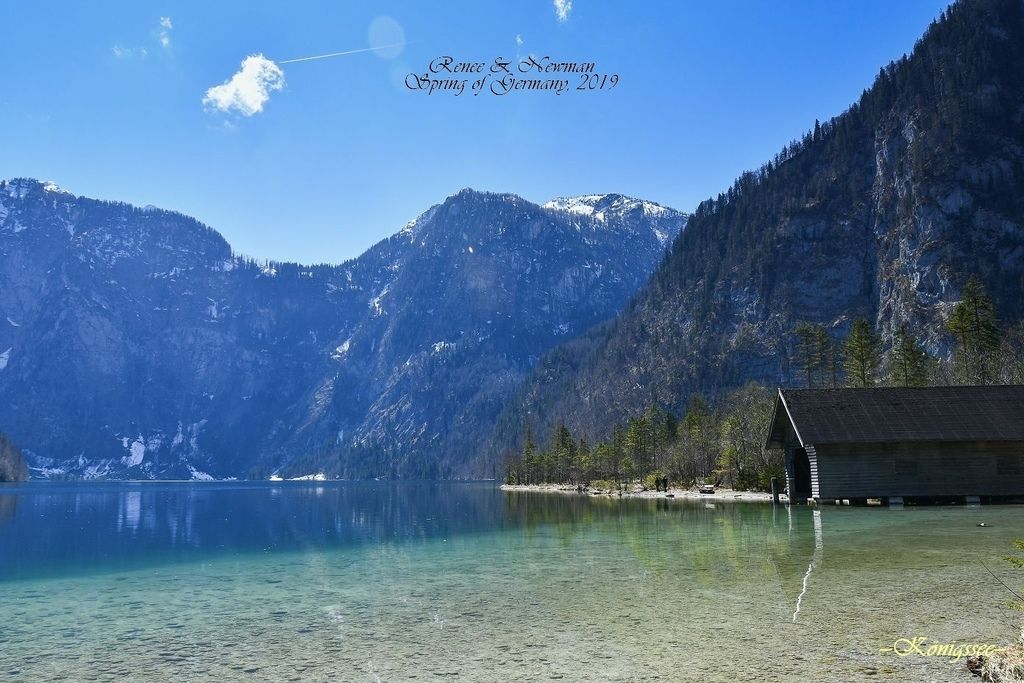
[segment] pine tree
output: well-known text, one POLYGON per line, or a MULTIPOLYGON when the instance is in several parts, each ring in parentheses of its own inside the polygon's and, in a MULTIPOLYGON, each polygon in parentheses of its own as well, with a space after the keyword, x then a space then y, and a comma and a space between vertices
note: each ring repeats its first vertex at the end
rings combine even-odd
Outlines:
POLYGON ((1018 321, 1018 323, 1006 330, 1001 346, 999 366, 1000 364, 1002 370, 1000 381, 1011 384, 1024 384, 1024 321, 1018 321))
POLYGON ((572 481, 576 452, 576 442, 570 431, 562 421, 556 427, 552 445, 554 472, 552 481, 561 482, 572 481))
POLYGON ((705 399, 698 394, 693 396, 690 401, 681 428, 684 444, 688 451, 695 475, 702 478, 710 475, 714 469, 718 459, 713 444, 714 434, 713 416, 705 399))
POLYGON ((672 414, 655 406, 651 406, 646 413, 646 418, 648 423, 650 463, 653 472, 664 475, 665 463, 665 453, 670 441, 674 438, 676 429, 676 421, 672 414))
POLYGON ((528 425, 526 432, 522 458, 524 466, 526 481, 523 483, 536 483, 538 480, 538 466, 536 448, 533 437, 532 430, 528 425))
POLYGON ((847 385, 857 387, 868 387, 873 386, 878 368, 881 363, 880 341, 868 320, 864 318, 858 318, 853 322, 849 335, 844 344, 844 353, 845 359, 843 365, 846 372, 847 385))
POLYGON ((840 387, 840 376, 843 364, 842 349, 835 341, 824 326, 820 325, 818 329, 818 335, 819 353, 822 359, 822 370, 823 384, 829 384, 834 389, 840 387))
POLYGON ((903 327, 898 331, 889 354, 888 365, 890 382, 898 386, 910 387, 915 386, 924 386, 928 383, 930 366, 933 360, 912 335, 903 327))
POLYGON ((577 445, 577 460, 578 474, 577 478, 580 483, 585 483, 589 481, 592 476, 595 465, 593 455, 590 449, 586 438, 581 436, 577 445))
POLYGON ((825 326, 819 323, 808 323, 804 322, 797 325, 794 332, 797 337, 797 356, 806 380, 807 386, 811 388, 828 386, 837 387, 839 383, 839 374, 841 359, 833 339, 825 326))
POLYGON ((819 326, 806 322, 796 325, 795 332, 797 343, 796 348, 799 362, 805 376, 805 380, 808 387, 813 387, 817 385, 816 378, 821 363, 818 330, 819 326))
POLYGON ((628 456, 634 465, 639 476, 643 476, 646 470, 647 456, 646 422, 642 416, 629 421, 625 436, 625 446, 628 456))
POLYGON ((959 380, 966 383, 985 384, 992 383, 996 376, 997 357, 1000 346, 1000 331, 993 303, 977 276, 972 276, 964 286, 961 301, 955 306, 947 323, 947 327, 956 339, 956 368, 959 380))

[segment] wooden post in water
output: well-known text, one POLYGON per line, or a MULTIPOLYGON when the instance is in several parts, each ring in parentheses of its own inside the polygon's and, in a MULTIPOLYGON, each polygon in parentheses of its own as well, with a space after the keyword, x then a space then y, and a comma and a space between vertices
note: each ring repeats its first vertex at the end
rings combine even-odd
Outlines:
POLYGON ((779 504, 779 495, 777 485, 777 477, 772 477, 770 481, 771 483, 771 492, 772 496, 773 504, 779 504))

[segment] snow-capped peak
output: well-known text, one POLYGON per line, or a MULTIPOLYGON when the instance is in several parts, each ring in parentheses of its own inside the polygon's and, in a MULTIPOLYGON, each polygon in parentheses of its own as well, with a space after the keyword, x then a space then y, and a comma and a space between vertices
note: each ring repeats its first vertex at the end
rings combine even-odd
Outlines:
POLYGON ((629 226, 633 224, 635 219, 641 217, 646 220, 657 240, 664 246, 684 228, 688 218, 686 214, 650 201, 635 198, 619 194, 590 194, 571 197, 557 197, 542 205, 544 209, 563 212, 587 218, 595 223, 610 226, 629 226))
POLYGON ((40 181, 29 178, 14 178, 7 180, 0 180, 0 194, 17 199, 23 199, 29 192, 39 188, 46 192, 50 192, 62 194, 73 195, 62 188, 52 181, 40 181))
POLYGON ((440 205, 434 205, 405 225, 399 233, 407 236, 414 236, 418 233, 420 228, 434 216, 440 205))
POLYGON ((599 221, 605 222, 609 215, 621 216, 639 209, 647 216, 658 217, 677 212, 654 202, 634 198, 618 194, 590 194, 571 197, 557 197, 541 205, 546 209, 564 211, 575 214, 589 216, 599 221))
POLYGON ((51 192, 63 194, 73 194, 62 188, 53 181, 46 181, 42 183, 42 189, 47 192, 51 192))

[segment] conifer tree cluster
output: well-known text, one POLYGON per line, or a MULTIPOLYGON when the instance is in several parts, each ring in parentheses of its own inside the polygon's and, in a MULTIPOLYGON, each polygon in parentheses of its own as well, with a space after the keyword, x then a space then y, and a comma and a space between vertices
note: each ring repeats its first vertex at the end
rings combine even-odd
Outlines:
POLYGON ((961 299, 952 309, 946 321, 946 328, 953 343, 953 353, 950 359, 939 359, 931 356, 905 325, 898 330, 888 348, 884 348, 880 336, 866 317, 854 320, 845 339, 839 339, 820 323, 799 323, 793 331, 793 346, 801 379, 805 386, 813 388, 892 386, 921 386, 958 384, 977 385, 1019 383, 1024 379, 1024 325, 1004 328, 999 323, 994 304, 980 280, 972 275, 963 286, 961 299))
POLYGON ((538 448, 534 434, 527 430, 522 451, 506 461, 506 482, 514 484, 564 483, 610 489, 637 482, 653 490, 666 478, 671 485, 688 487, 696 483, 726 484, 736 488, 768 490, 772 477, 782 477, 781 455, 764 450, 764 427, 770 418, 774 399, 773 391, 758 384, 750 384, 730 394, 719 406, 711 406, 702 396, 694 395, 681 417, 655 407, 615 428, 610 438, 592 445, 584 438, 574 436, 563 423, 558 423, 550 436, 548 448, 538 448))

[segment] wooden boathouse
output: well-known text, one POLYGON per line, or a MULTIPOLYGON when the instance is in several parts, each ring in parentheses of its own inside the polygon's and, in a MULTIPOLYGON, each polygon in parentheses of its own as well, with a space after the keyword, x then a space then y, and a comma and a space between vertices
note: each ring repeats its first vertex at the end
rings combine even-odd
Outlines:
POLYGON ((876 498, 898 503, 907 500, 942 502, 1024 498, 1024 386, 953 386, 918 388, 779 389, 767 440, 767 448, 784 449, 787 487, 792 502, 848 499, 854 503, 876 498))

